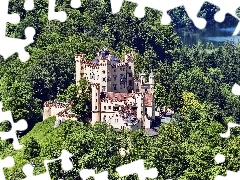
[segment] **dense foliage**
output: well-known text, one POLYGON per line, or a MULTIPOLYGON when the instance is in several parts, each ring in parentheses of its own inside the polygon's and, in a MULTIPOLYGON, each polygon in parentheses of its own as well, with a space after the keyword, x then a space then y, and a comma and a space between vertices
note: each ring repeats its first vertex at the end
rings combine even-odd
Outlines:
MULTIPOLYGON (((95 168, 98 172, 109 170, 111 180, 120 178, 114 172, 116 167, 141 158, 146 159, 146 167, 156 167, 159 171, 159 179, 175 178, 182 179, 211 179, 218 174, 222 174, 228 169, 236 171, 240 168, 237 164, 239 157, 239 130, 234 130, 231 138, 224 140, 218 135, 226 130, 226 122, 240 121, 240 98, 231 94, 231 88, 234 83, 239 81, 240 69, 236 65, 240 63, 239 59, 240 47, 226 43, 218 48, 210 44, 205 47, 200 43, 192 47, 185 47, 175 32, 173 28, 188 25, 190 21, 181 7, 170 12, 176 17, 172 25, 162 26, 160 20, 161 12, 148 9, 144 18, 140 20, 134 17, 133 13, 136 6, 126 1, 119 14, 112 15, 109 1, 104 0, 100 1, 82 0, 82 7, 76 10, 71 8, 69 2, 58 0, 56 10, 63 10, 67 12, 68 18, 66 22, 48 21, 47 14, 47 0, 35 0, 36 8, 30 12, 23 11, 23 0, 11 0, 9 12, 21 13, 21 22, 17 25, 8 25, 7 36, 23 38, 24 30, 27 26, 33 26, 36 30, 35 43, 27 48, 31 55, 30 60, 22 64, 15 54, 6 61, 1 60, 0 75, 0 98, 3 103, 5 110, 11 110, 16 121, 24 117, 29 122, 29 128, 21 139, 21 143, 26 146, 20 151, 14 151, 11 144, 7 141, 1 141, 1 157, 11 155, 15 157, 16 165, 11 169, 6 170, 7 179, 15 179, 23 175, 21 169, 25 163, 32 162, 36 164, 35 174, 44 172, 43 159, 53 158, 59 156, 62 149, 66 149, 74 154, 74 170, 64 174, 60 169, 59 163, 52 164, 50 170, 54 180, 63 175, 67 179, 73 179, 82 168, 95 168), (160 107, 165 105, 174 109, 179 122, 172 122, 159 127, 159 134, 156 138, 145 137, 141 131, 129 132, 118 132, 102 124, 98 124, 92 127, 83 123, 88 115, 87 110, 91 108, 89 86, 86 82, 82 82, 80 87, 75 86, 75 66, 74 53, 87 53, 87 58, 91 59, 95 56, 95 52, 105 46, 114 51, 121 59, 126 51, 132 51, 135 56, 136 75, 144 68, 149 72, 152 67, 156 76, 156 102, 160 107), (79 114, 79 122, 67 121, 54 130, 53 126, 55 119, 50 118, 42 123, 42 106, 44 101, 56 99, 75 102, 74 111, 79 114), (218 153, 223 153, 229 161, 219 166, 214 161, 214 156, 218 153), (117 152, 120 147, 129 148, 131 153, 122 158, 117 152), (86 92, 86 96, 75 96, 78 91, 86 92), (182 13, 184 18, 179 18, 182 13), (117 141, 120 136, 122 141, 117 141)), ((199 14, 210 19, 218 9, 206 3, 199 14)), ((10 128, 5 124, 0 127, 5 130, 10 128)), ((128 179, 137 179, 134 175, 128 179)))

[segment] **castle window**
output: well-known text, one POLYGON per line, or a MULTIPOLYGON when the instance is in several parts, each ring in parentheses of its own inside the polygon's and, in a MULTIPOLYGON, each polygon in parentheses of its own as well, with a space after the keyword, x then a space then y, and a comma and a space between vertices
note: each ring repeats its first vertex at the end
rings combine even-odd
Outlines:
POLYGON ((90 73, 90 79, 94 79, 95 77, 94 73, 90 73))
POLYGON ((117 84, 113 84, 114 90, 117 90, 117 84))
POLYGON ((106 115, 104 115, 103 118, 103 122, 106 122, 106 115))
POLYGON ((102 74, 105 74, 105 70, 101 71, 104 73, 102 74))
POLYGON ((97 81, 99 79, 99 75, 97 75, 97 81))
POLYGON ((106 82, 106 78, 103 78, 103 81, 106 82))
POLYGON ((131 69, 131 66, 129 66, 129 69, 131 69))
POLYGON ((111 110, 111 106, 108 106, 108 109, 111 110))
POLYGON ((114 72, 116 72, 116 69, 114 69, 114 72))
POLYGON ((145 92, 147 92, 147 89, 145 89, 145 92))
POLYGON ((137 85, 138 87, 138 82, 137 85))
POLYGON ((106 91, 106 86, 102 86, 102 90, 103 92, 106 91))
POLYGON ((97 106, 95 106, 95 110, 97 110, 97 106))
POLYGON ((118 111, 119 109, 119 107, 118 106, 114 106, 113 109, 114 111, 118 111))
POLYGON ((123 68, 123 71, 125 71, 125 68, 123 68))
POLYGON ((97 92, 96 95, 97 96, 98 96, 97 92))
POLYGON ((97 103, 97 98, 96 101, 97 103))
POLYGON ((116 76, 114 76, 114 81, 116 81, 116 76))
POLYGON ((122 68, 120 68, 120 71, 122 71, 122 68))
POLYGON ((106 106, 104 106, 104 110, 106 110, 106 106))
POLYGON ((132 73, 129 73, 129 77, 132 77, 132 73))

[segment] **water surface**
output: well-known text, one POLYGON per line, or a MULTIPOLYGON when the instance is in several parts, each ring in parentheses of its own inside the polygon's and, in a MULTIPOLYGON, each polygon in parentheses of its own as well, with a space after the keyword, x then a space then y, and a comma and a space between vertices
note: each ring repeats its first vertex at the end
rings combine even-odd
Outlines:
POLYGON ((185 45, 192 45, 197 44, 198 41, 202 41, 205 45, 208 41, 209 42, 213 43, 216 47, 227 41, 231 41, 235 43, 239 42, 240 40, 240 33, 236 36, 232 36, 233 33, 238 23, 238 20, 231 16, 226 18, 224 22, 220 23, 217 22, 213 20, 212 21, 208 21, 207 25, 204 30, 200 30, 194 27, 186 28, 180 28, 175 30, 182 40, 185 45))

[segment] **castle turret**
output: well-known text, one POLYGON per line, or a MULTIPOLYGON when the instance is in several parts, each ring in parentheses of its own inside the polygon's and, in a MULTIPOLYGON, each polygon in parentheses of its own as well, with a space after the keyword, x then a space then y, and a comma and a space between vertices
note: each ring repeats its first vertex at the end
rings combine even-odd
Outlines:
POLYGON ((75 55, 76 67, 76 77, 75 81, 76 79, 76 85, 83 76, 84 74, 84 68, 85 56, 87 55, 83 54, 77 54, 75 55))
POLYGON ((153 71, 151 69, 151 72, 149 76, 149 83, 150 87, 150 91, 153 95, 154 91, 155 79, 153 71))
POLYGON ((152 95, 152 120, 155 120, 155 104, 154 93, 155 79, 153 71, 151 69, 151 72, 149 76, 149 82, 150 88, 150 92, 152 95))
POLYGON ((140 81, 141 85, 142 85, 146 83, 146 75, 144 71, 144 69, 143 69, 141 74, 140 75, 140 79, 141 83, 140 81))
POLYGON ((100 84, 96 83, 93 83, 91 84, 92 88, 92 124, 94 124, 96 122, 100 122, 101 120, 101 108, 100 93, 100 84))

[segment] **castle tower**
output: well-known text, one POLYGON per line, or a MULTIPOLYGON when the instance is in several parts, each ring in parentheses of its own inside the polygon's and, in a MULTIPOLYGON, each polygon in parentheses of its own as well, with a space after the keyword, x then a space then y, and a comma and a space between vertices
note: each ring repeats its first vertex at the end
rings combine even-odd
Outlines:
POLYGON ((100 93, 100 84, 94 83, 91 84, 92 88, 92 124, 94 124, 96 122, 100 122, 101 120, 101 108, 100 93))
POLYGON ((145 103, 145 93, 141 93, 141 116, 143 117, 141 117, 143 121, 142 122, 142 126, 144 126, 144 128, 147 128, 147 124, 146 113, 146 107, 144 101, 145 103))
POLYGON ((155 79, 153 71, 151 69, 151 72, 149 76, 149 82, 150 88, 150 92, 152 95, 152 120, 155 120, 155 104, 154 93, 155 79))
POLYGON ((75 81, 76 79, 76 85, 80 79, 83 78, 84 74, 84 68, 85 56, 87 55, 83 54, 77 54, 75 55, 76 69, 76 76, 74 77, 76 77, 75 81))
POLYGON ((150 89, 150 93, 153 94, 154 92, 155 79, 153 71, 151 69, 151 72, 149 76, 149 81, 150 89))
POLYGON ((144 69, 143 69, 141 74, 140 75, 140 79, 141 83, 140 81, 141 85, 142 85, 146 83, 146 75, 144 71, 144 69))
POLYGON ((135 75, 134 66, 134 57, 132 53, 126 53, 125 56, 125 63, 129 64, 128 65, 126 72, 127 83, 126 86, 128 89, 130 93, 134 88, 134 79, 135 75))

